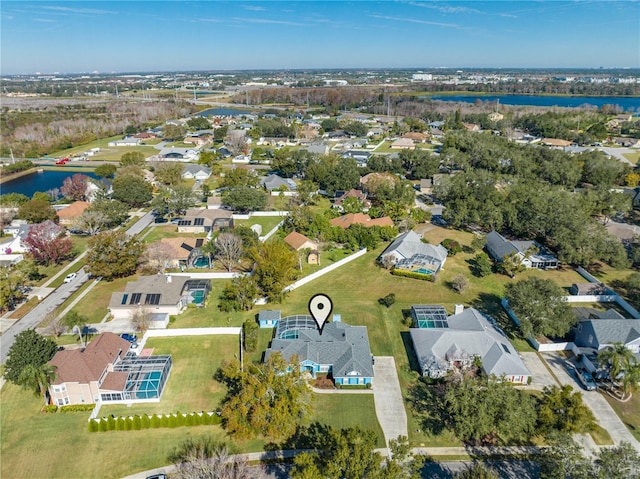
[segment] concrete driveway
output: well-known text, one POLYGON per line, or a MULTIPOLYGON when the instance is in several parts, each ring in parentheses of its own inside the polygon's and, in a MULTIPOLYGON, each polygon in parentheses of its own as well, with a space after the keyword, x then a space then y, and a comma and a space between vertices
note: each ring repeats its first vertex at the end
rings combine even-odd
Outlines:
POLYGON ((576 380, 572 371, 573 367, 569 361, 557 354, 551 353, 542 353, 543 357, 561 383, 571 385, 574 389, 582 393, 584 402, 593 412, 599 425, 607 430, 616 444, 618 444, 623 441, 629 442, 634 448, 640 452, 640 444, 628 430, 600 392, 596 391, 585 391, 576 380))
POLYGON ((388 446, 390 440, 399 438, 398 436, 408 436, 407 419, 402 396, 394 358, 376 356, 374 366, 374 399, 377 418, 385 436, 385 440, 388 446))
POLYGON ((547 386, 553 386, 558 384, 545 365, 542 359, 538 355, 538 353, 532 352, 521 352, 520 355, 525 365, 531 373, 532 381, 529 387, 538 390, 542 390, 547 386))

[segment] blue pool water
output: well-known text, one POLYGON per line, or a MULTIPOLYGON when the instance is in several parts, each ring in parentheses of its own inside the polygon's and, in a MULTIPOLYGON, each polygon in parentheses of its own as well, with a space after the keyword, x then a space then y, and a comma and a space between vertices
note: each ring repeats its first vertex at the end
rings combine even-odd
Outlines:
POLYGON ((420 268, 413 271, 413 272, 422 274, 426 274, 429 275, 434 273, 434 271, 424 268, 420 268))

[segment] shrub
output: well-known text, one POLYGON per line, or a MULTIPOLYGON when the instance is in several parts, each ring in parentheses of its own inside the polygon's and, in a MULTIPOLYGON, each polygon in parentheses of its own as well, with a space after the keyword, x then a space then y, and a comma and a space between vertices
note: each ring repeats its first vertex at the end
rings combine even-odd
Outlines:
POLYGON ((45 405, 42 410, 42 412, 47 413, 53 413, 57 412, 58 408, 56 405, 45 405))
POLYGON ((460 294, 462 294, 467 290, 469 286, 469 282, 467 278, 465 276, 461 275, 457 275, 453 280, 451 284, 452 289, 456 292, 460 294))
POLYGON ((118 417, 117 419, 116 426, 116 430, 120 431, 125 430, 125 418, 123 417, 118 417))
POLYGON ((141 420, 140 416, 136 415, 133 418, 132 422, 132 426, 134 430, 140 430, 142 426, 141 420))
POLYGON ((64 413, 71 412, 89 412, 93 410, 95 406, 94 404, 77 404, 79 405, 74 405, 62 406, 59 408, 60 412, 64 413))
POLYGON ((244 345, 244 349, 248 352, 253 352, 256 350, 258 343, 259 326, 254 320, 248 319, 243 323, 244 345))
POLYGON ((99 430, 102 432, 104 432, 108 431, 108 422, 104 420, 100 420, 99 426, 99 430))
POLYGON ((141 425, 142 429, 147 429, 151 427, 151 421, 150 417, 146 414, 144 414, 141 418, 141 425))
POLYGON ((452 256, 456 255, 458 253, 462 252, 462 246, 456 241, 452 239, 448 238, 446 238, 440 243, 448 250, 448 254, 452 256))
POLYGON ((161 427, 162 421, 160 417, 156 414, 154 414, 151 418, 151 427, 153 428, 157 428, 161 427))
POLYGON ((185 425, 186 421, 185 415, 183 413, 177 412, 176 415, 176 427, 180 427, 185 425))
POLYGON ((391 273, 394 275, 404 277, 426 281, 435 281, 435 276, 432 274, 424 274, 406 270, 394 268, 391 273))
POLYGON ((378 299, 379 304, 380 304, 388 308, 392 306, 395 302, 395 293, 389 293, 389 294, 382 298, 378 299))
POLYGON ((114 416, 112 415, 107 418, 108 431, 109 430, 115 430, 116 428, 116 420, 114 416))
POLYGON ((95 419, 90 419, 88 423, 88 428, 89 432, 97 432, 99 429, 99 425, 98 421, 94 420, 95 419))
POLYGON ((170 414, 168 420, 168 425, 166 425, 170 428, 175 428, 177 425, 177 418, 174 414, 170 414))
POLYGON ((124 429, 128 431, 132 430, 133 422, 131 417, 127 417, 125 418, 124 429))

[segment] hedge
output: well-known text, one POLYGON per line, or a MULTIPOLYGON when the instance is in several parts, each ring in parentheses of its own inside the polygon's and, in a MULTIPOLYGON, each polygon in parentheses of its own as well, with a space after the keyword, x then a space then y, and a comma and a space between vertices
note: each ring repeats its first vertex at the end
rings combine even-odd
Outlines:
POLYGON ((153 414, 150 418, 147 414, 124 417, 121 416, 116 418, 112 415, 107 417, 91 419, 89 420, 88 429, 91 432, 103 432, 115 430, 136 430, 154 428, 173 428, 182 426, 215 425, 221 423, 221 418, 216 412, 184 413, 178 412, 174 414, 164 415, 153 414))
POLYGON ((63 413, 70 412, 84 412, 91 411, 95 408, 95 404, 80 404, 76 405, 60 406, 59 411, 63 413))
POLYGON ((418 273, 411 271, 400 269, 396 269, 394 268, 391 272, 391 274, 398 276, 421 280, 435 282, 435 275, 431 274, 426 274, 418 273))

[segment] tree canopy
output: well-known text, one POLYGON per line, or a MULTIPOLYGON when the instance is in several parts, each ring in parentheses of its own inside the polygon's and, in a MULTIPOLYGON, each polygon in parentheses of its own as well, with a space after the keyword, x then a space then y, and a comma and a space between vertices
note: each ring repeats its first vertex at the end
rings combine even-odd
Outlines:
POLYGON ((143 178, 132 175, 118 175, 113 182, 113 189, 112 198, 120 201, 132 207, 140 207, 152 199, 152 185, 143 178))
POLYGON ((544 335, 554 337, 563 337, 577 320, 571 308, 564 298, 565 293, 555 282, 535 277, 531 277, 514 283, 510 283, 506 286, 505 295, 510 307, 518 319, 520 329, 525 336, 532 335, 544 335))
POLYGON ((146 246, 136 237, 127 235, 124 231, 120 230, 101 233, 89 239, 87 255, 87 269, 93 276, 102 277, 108 280, 120 277, 129 276, 135 272, 140 262, 146 246))
POLYGON ((227 385, 228 393, 223 402, 221 412, 224 426, 228 433, 237 438, 245 438, 263 436, 274 439, 283 439, 292 435, 296 429, 296 425, 310 415, 311 394, 296 360, 288 362, 278 353, 271 356, 265 363, 246 365, 242 372, 237 361, 225 362, 217 374, 218 379, 227 385))
POLYGON ((20 385, 20 377, 26 367, 31 366, 39 368, 47 363, 54 356, 57 349, 56 343, 52 340, 44 337, 31 329, 27 329, 16 335, 15 340, 8 352, 8 356, 5 365, 4 377, 15 384, 20 385))

